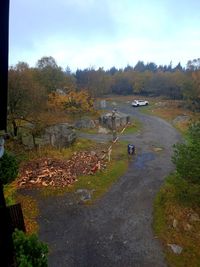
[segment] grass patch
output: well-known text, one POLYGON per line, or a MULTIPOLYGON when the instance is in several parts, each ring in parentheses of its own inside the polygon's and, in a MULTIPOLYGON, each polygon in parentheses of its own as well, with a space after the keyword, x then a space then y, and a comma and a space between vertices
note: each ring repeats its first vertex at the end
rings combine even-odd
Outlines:
POLYGON ((73 188, 70 189, 74 190, 81 189, 81 188, 85 188, 89 190, 94 190, 94 195, 93 193, 92 201, 94 201, 98 198, 102 196, 105 192, 107 192, 111 185, 118 180, 120 176, 124 174, 127 169, 128 164, 127 155, 127 148, 124 142, 119 142, 113 146, 113 149, 111 157, 111 162, 110 162, 105 170, 98 172, 95 175, 85 176, 80 177, 77 183, 74 184, 73 188))
POLYGON ((28 234, 37 233, 39 227, 36 221, 37 215, 38 217, 39 212, 36 200, 33 200, 35 199, 31 197, 26 195, 26 196, 21 194, 17 192, 17 186, 15 181, 10 184, 4 186, 4 195, 6 200, 6 204, 7 206, 16 204, 17 203, 21 203, 23 213, 26 229, 26 230, 28 234))
POLYGON ((118 143, 114 145, 112 152, 111 158, 111 162, 109 163, 108 164, 106 169, 98 172, 93 175, 82 176, 78 177, 78 181, 73 185, 69 187, 63 188, 52 188, 48 187, 41 189, 41 192, 42 196, 58 196, 62 195, 66 192, 74 192, 79 189, 86 189, 91 190, 94 192, 92 197, 92 201, 88 201, 87 203, 91 203, 104 194, 110 187, 113 183, 117 181, 120 176, 127 170, 128 163, 127 156, 127 147, 124 142, 118 142, 118 143))
POLYGON ((141 110, 141 112, 151 115, 157 116, 167 121, 173 125, 181 134, 185 135, 187 131, 190 124, 190 120, 185 120, 175 123, 173 121, 176 117, 185 115, 189 116, 192 120, 194 120, 198 119, 200 115, 183 108, 183 101, 167 100, 161 100, 158 102, 153 102, 145 109, 141 110))
POLYGON ((140 129, 141 131, 142 125, 142 123, 138 120, 135 118, 133 118, 133 123, 131 123, 129 127, 128 125, 127 127, 123 133, 124 134, 130 134, 138 132, 140 129))
POLYGON ((13 182, 10 184, 4 185, 4 196, 6 201, 6 205, 12 205, 16 203, 16 198, 15 200, 16 194, 16 189, 17 187, 15 182, 13 182))
POLYGON ((17 194, 16 199, 17 202, 21 203, 23 213, 26 229, 26 231, 28 234, 37 233, 39 229, 38 222, 37 224, 36 218, 38 217, 39 213, 38 205, 36 200, 33 197, 25 195, 19 194, 17 194))
POLYGON ((93 134, 97 134, 98 133, 98 129, 96 128, 92 128, 88 129, 84 128, 86 129, 83 128, 79 130, 77 130, 77 132, 84 133, 93 134))
POLYGON ((105 100, 109 102, 120 102, 118 103, 122 102, 129 101, 133 100, 133 96, 131 95, 124 96, 120 95, 121 96, 117 95, 113 95, 109 96, 105 96, 104 98, 98 98, 98 100, 105 100))
POLYGON ((127 168, 125 163, 124 160, 122 160, 117 162, 117 166, 115 162, 113 162, 109 165, 107 170, 98 173, 93 176, 81 176, 78 181, 73 187, 73 191, 76 190, 85 188, 94 192, 91 200, 87 202, 88 204, 93 202, 100 197, 106 192, 107 192, 113 183, 117 181, 120 176, 125 172, 126 168, 127 168))
POLYGON ((158 116, 168 121, 171 121, 180 115, 186 114, 187 111, 186 110, 182 108, 182 101, 169 100, 153 99, 150 103, 146 108, 141 111, 143 112, 152 115, 158 116))
POLYGON ((200 201, 199 197, 200 193, 200 185, 192 185, 182 179, 175 174, 168 177, 168 178, 158 194, 154 202, 154 218, 153 225, 154 231, 158 238, 162 241, 167 261, 170 267, 180 267, 185 266, 200 267, 200 253, 199 249, 200 245, 200 222, 197 218, 200 214, 200 201), (174 254, 168 244, 177 244, 183 248, 182 254, 174 254), (190 216, 197 216, 196 220, 192 220, 190 216))
POLYGON ((43 146, 39 149, 37 149, 25 150, 24 147, 17 142, 12 140, 7 142, 6 144, 6 148, 8 151, 12 151, 16 156, 19 162, 24 162, 28 161, 42 157, 50 157, 60 159, 66 159, 70 158, 75 151, 79 151, 84 150, 91 149, 94 147, 96 147, 96 143, 94 141, 86 139, 78 138, 70 147, 66 148, 58 149, 51 146, 43 146))
POLYGON ((149 106, 144 109, 141 109, 141 112, 144 113, 151 115, 157 116, 173 124, 173 125, 181 134, 185 135, 191 122, 200 119, 200 113, 196 113, 184 108, 184 102, 180 100, 169 100, 155 99, 151 101, 149 106), (182 115, 186 116, 185 115, 190 117, 190 120, 186 120, 180 121, 176 123, 173 122, 174 119, 179 116, 184 116, 182 115))

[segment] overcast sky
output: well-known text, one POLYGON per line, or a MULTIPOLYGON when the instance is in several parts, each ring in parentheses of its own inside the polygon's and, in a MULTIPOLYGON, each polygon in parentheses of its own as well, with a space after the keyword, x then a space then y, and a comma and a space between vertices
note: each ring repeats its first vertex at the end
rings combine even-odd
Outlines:
POLYGON ((10 0, 10 46, 9 59, 10 65, 14 65, 19 61, 25 61, 31 66, 35 66, 37 60, 44 56, 53 56, 60 67, 61 65, 64 69, 68 66, 73 70, 91 67, 108 69, 114 66, 118 68, 124 67, 128 64, 134 66, 139 59, 146 63, 152 61, 159 65, 169 64, 171 60, 174 67, 179 61, 184 66, 188 60, 200 57, 200 0, 101 0, 10 0))

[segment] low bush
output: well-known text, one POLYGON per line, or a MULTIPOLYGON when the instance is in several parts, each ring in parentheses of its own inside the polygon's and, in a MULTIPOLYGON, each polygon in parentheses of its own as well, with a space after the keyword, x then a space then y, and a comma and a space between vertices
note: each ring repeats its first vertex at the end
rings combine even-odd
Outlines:
POLYGON ((47 261, 48 247, 46 244, 38 240, 37 234, 33 234, 29 236, 27 235, 22 231, 16 229, 13 235, 14 248, 15 252, 16 262, 18 267, 47 267, 48 265, 47 261))
POLYGON ((5 152, 3 156, 0 159, 0 179, 3 184, 7 184, 11 182, 17 177, 18 173, 18 163, 15 156, 12 154, 8 152, 5 152))
POLYGON ((199 162, 200 152, 200 122, 196 122, 191 125, 189 129, 188 134, 187 142, 185 143, 180 143, 175 145, 174 148, 174 154, 172 158, 172 160, 176 167, 176 170, 181 177, 187 181, 192 183, 195 184, 200 184, 200 166, 199 162))
POLYGON ((174 179, 172 180, 171 181, 172 186, 174 186, 175 192, 175 197, 177 201, 185 206, 195 207, 196 206, 200 206, 200 185, 195 183, 192 183, 184 179, 178 175, 174 175, 174 179))

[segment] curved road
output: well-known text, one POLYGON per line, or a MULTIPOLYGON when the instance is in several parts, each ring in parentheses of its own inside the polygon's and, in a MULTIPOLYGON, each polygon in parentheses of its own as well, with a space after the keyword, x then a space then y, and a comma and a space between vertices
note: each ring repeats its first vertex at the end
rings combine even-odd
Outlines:
MULTIPOLYGON (((113 185, 109 192, 106 194, 92 206, 82 205, 78 204, 73 194, 72 195, 66 194, 61 197, 49 197, 40 201, 40 215, 39 219, 41 239, 47 242, 50 247, 49 266, 56 267, 148 267, 161 267, 166 266, 160 244, 152 232, 152 210, 153 200, 165 177, 173 170, 173 166, 171 162, 172 145, 181 139, 177 132, 171 125, 159 118, 141 114, 138 109, 122 105, 117 109, 136 117, 144 124, 141 133, 123 136, 127 140, 136 145, 137 149, 137 155, 135 159, 130 162, 130 165, 125 175, 121 177, 117 183, 113 185), (163 149, 159 152, 155 152, 158 147, 163 149)), ((101 140, 106 137, 101 135, 93 138, 101 140)))

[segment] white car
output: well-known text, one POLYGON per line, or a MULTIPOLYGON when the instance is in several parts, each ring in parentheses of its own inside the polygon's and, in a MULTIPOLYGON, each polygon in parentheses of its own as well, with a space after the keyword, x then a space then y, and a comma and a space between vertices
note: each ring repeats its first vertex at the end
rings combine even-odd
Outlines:
POLYGON ((133 107, 146 106, 150 103, 149 102, 145 100, 134 100, 132 103, 132 105, 133 107))

